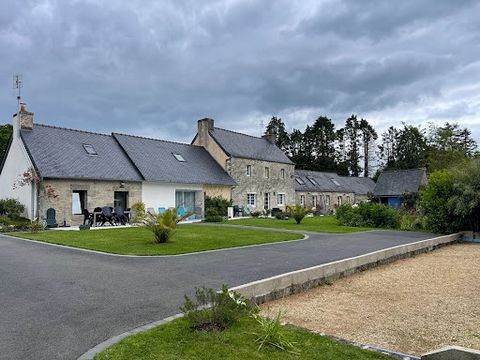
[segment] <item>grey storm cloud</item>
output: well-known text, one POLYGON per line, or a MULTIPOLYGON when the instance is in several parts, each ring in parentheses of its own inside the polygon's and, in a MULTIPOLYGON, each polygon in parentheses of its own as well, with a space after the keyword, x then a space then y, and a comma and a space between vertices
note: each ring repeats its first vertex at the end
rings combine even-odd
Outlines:
POLYGON ((39 122, 103 132, 117 131, 187 141, 194 135, 197 118, 214 117, 220 126, 256 134, 260 133, 260 122, 266 123, 271 115, 282 116, 288 127, 302 128, 320 115, 331 116, 339 126, 351 112, 368 119, 381 128, 404 121, 416 124, 431 122, 456 121, 473 129, 477 139, 480 134, 480 71, 480 24, 477 20, 480 13, 480 3, 472 1, 411 0, 399 2, 379 1, 287 1, 237 0, 215 1, 66 1, 54 0, 22 1, 5 0, 0 3, 0 75, 4 89, 0 91, 1 122, 8 122, 16 107, 15 95, 10 84, 12 74, 23 73, 24 79, 23 98, 39 122))

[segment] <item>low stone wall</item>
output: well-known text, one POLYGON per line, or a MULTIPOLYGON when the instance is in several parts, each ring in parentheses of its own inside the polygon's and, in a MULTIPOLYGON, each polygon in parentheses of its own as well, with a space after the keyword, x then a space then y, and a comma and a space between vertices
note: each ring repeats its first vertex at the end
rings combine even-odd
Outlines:
POLYGON ((461 234, 452 234, 393 247, 377 251, 367 254, 347 259, 341 260, 288 273, 261 280, 233 288, 232 289, 258 304, 277 299, 313 288, 344 276, 380 265, 392 262, 396 260, 413 256, 417 254, 428 252, 442 246, 457 242, 461 240, 461 234))
POLYGON ((457 346, 447 346, 447 347, 436 350, 428 353, 421 356, 421 360, 454 360, 452 359, 459 360, 480 360, 480 351, 472 349, 465 348, 457 346))

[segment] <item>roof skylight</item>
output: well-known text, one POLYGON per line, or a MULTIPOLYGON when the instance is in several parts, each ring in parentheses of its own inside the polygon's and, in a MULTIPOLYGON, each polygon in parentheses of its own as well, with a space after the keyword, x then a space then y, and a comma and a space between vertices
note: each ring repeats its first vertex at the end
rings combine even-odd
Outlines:
POLYGON ((307 177, 310 182, 314 185, 318 185, 318 184, 315 179, 311 177, 307 177))
POLYGON ((297 183, 301 185, 305 185, 305 183, 302 178, 298 177, 295 178, 295 179, 297 183))
POLYGON ((340 186, 340 183, 336 180, 332 178, 331 180, 335 185, 340 186))
POLYGON ((182 155, 177 153, 172 153, 174 157, 175 157, 177 161, 182 162, 186 162, 186 161, 182 155))
POLYGON ((92 146, 94 145, 88 144, 83 144, 83 146, 84 150, 88 153, 86 154, 93 155, 98 155, 98 154, 94 147, 92 146))

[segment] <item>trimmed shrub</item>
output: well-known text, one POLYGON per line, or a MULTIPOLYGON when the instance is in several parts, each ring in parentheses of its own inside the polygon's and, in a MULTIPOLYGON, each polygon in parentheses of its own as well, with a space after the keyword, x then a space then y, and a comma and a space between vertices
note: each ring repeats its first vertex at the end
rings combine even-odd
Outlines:
POLYGON ((7 198, 5 199, 0 199, 0 215, 6 215, 11 217, 14 216, 20 216, 25 210, 25 209, 24 205, 19 202, 18 200, 11 198, 7 198))
POLYGON ((291 206, 287 207, 288 210, 291 215, 295 220, 297 225, 301 223, 301 222, 307 214, 311 213, 311 210, 306 209, 305 207, 299 204, 294 205, 296 206, 291 206))
POLYGON ((205 196, 205 211, 206 217, 220 216, 222 217, 228 215, 228 207, 232 206, 232 201, 219 196, 213 197, 205 196))
POLYGON ((223 222, 225 218, 219 215, 210 215, 205 217, 204 222, 213 222, 211 223, 219 222, 223 222))
POLYGON ((252 211, 250 215, 255 218, 258 218, 261 214, 262 216, 262 212, 260 211, 252 211))
POLYGON ((390 228, 394 229, 399 227, 400 221, 400 216, 399 211, 381 204, 369 202, 365 202, 354 206, 347 204, 339 206, 336 213, 336 217, 340 224, 345 226, 364 227, 386 228, 390 228))
POLYGON ((146 208, 144 203, 142 202, 136 202, 138 203, 134 203, 131 208, 134 213, 134 217, 132 220, 133 223, 139 223, 144 221, 146 217, 146 208))

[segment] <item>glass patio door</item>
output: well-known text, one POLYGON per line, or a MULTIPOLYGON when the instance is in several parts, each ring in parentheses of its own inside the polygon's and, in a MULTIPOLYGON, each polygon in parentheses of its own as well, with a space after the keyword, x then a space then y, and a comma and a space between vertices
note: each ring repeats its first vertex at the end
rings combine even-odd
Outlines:
POLYGON ((195 192, 193 191, 176 191, 176 205, 177 209, 181 207, 183 207, 184 208, 186 212, 190 212, 194 213, 195 211, 195 192))
POLYGON ((270 208, 270 193, 265 193, 264 196, 264 209, 267 210, 270 208))

